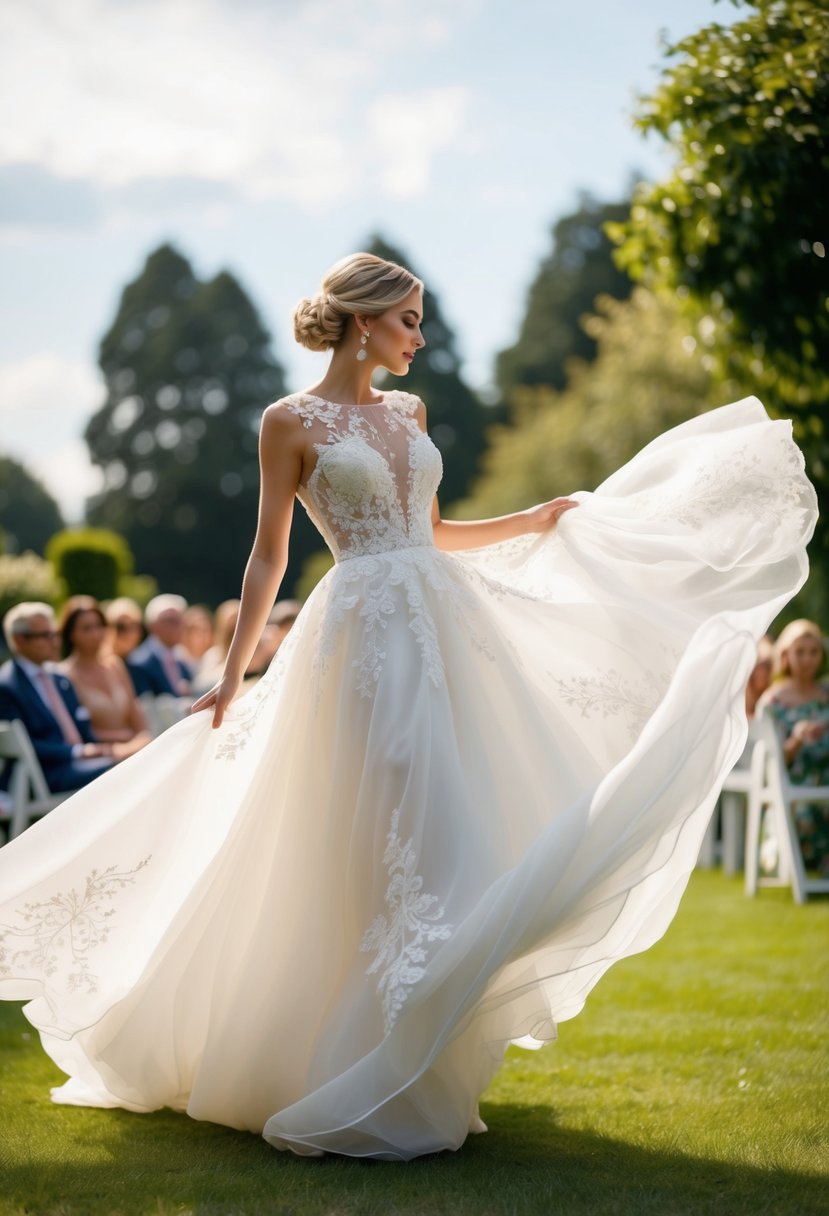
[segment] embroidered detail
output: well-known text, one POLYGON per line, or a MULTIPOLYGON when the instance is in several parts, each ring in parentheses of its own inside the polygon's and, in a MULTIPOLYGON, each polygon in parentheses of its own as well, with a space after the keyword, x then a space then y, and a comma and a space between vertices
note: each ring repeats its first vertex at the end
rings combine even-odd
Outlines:
POLYGON ((310 437, 317 462, 298 496, 336 557, 385 552, 395 548, 432 543, 430 508, 443 469, 438 449, 419 427, 415 418, 418 402, 415 397, 393 389, 382 405, 363 407, 333 404, 312 396, 300 395, 284 399, 285 407, 298 415, 306 428, 316 427, 310 437))
POLYGON ((333 424, 339 416, 341 407, 337 404, 328 402, 320 398, 300 394, 285 399, 285 403, 290 410, 299 416, 305 428, 310 428, 315 419, 327 425, 333 424))
POLYGON ((228 728, 220 735, 215 755, 216 759, 234 761, 248 743, 260 715, 278 686, 279 678, 300 635, 300 630, 296 629, 282 642, 276 655, 265 673, 244 699, 244 711, 234 718, 232 708, 230 716, 225 719, 228 728))
POLYGON ((89 993, 97 992, 97 977, 92 970, 90 954, 107 940, 116 908, 104 909, 106 904, 114 899, 120 890, 134 882, 136 876, 152 859, 149 854, 131 870, 120 871, 115 864, 102 871, 95 869, 90 872, 80 893, 73 888, 67 892, 55 894, 45 901, 24 904, 18 915, 23 923, 19 926, 0 925, 0 975, 10 975, 19 968, 39 971, 46 977, 52 976, 69 963, 65 983, 67 991, 73 992, 83 988, 89 993), (14 939, 26 944, 12 945, 14 939))
POLYGON ((729 516, 763 525, 773 530, 779 529, 783 504, 793 509, 785 514, 800 526, 811 512, 812 502, 803 474, 804 464, 801 453, 790 441, 787 424, 770 423, 769 442, 762 455, 744 442, 739 445, 723 442, 713 458, 697 468, 691 484, 670 496, 654 491, 641 495, 640 509, 651 518, 672 518, 689 527, 700 528, 729 516), (777 450, 772 449, 772 438, 777 450))
POLYGON ((338 564, 330 574, 330 598, 325 606, 322 627, 318 636, 315 678, 318 695, 330 661, 339 649, 347 622, 356 614, 357 621, 352 624, 355 634, 359 623, 359 650, 352 663, 361 697, 372 697, 386 661, 385 636, 389 621, 396 611, 404 607, 408 614, 408 625, 417 642, 428 679, 437 688, 446 677, 435 620, 423 593, 426 586, 439 595, 441 610, 449 610, 480 654, 493 661, 494 656, 485 631, 475 627, 479 601, 456 571, 454 565, 431 546, 390 550, 380 555, 354 558, 338 564))
POLYGON ((600 713, 603 719, 620 714, 625 721, 631 740, 635 741, 662 698, 670 678, 666 673, 661 676, 649 671, 636 681, 623 679, 622 675, 613 668, 602 675, 573 677, 567 680, 552 677, 553 686, 565 702, 581 711, 581 717, 587 718, 600 713))
POLYGON ((383 861, 388 868, 389 880, 385 896, 386 912, 376 917, 361 940, 360 951, 367 953, 376 952, 376 956, 365 972, 368 976, 381 972, 376 992, 381 995, 386 1034, 391 1030, 413 987, 424 976, 427 957, 426 944, 450 938, 453 926, 441 922, 445 914, 444 906, 437 906, 438 896, 423 892, 423 878, 415 873, 416 858, 412 838, 402 844, 399 834, 399 807, 392 814, 383 861))

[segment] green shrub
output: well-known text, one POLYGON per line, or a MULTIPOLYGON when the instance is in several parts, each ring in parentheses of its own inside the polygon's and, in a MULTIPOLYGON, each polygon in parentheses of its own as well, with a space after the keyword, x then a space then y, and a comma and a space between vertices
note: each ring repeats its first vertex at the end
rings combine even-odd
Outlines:
POLYGON ((124 538, 111 530, 95 528, 73 528, 58 532, 49 541, 46 548, 46 556, 58 578, 64 582, 67 596, 83 594, 92 596, 99 600, 110 600, 120 593, 121 580, 129 578, 133 572, 133 557, 124 538))

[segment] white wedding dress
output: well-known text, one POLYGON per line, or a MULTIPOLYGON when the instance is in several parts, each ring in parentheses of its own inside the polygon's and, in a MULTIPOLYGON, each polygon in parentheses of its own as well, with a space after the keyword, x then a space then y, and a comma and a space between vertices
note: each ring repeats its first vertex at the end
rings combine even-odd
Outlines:
POLYGON ((441 474, 440 454, 415 421, 416 398, 393 390, 381 405, 345 407, 306 395, 284 399, 306 427, 319 459, 300 497, 338 560, 310 598, 268 673, 214 732, 209 712, 191 717, 80 792, 0 852, 0 997, 22 999, 50 1057, 70 1076, 55 1101, 149 1111, 165 1106, 262 1135, 277 1148, 398 1159, 461 1145, 469 1130, 481 1130, 476 1104, 511 1041, 538 1046, 580 1010, 590 989, 615 960, 646 948, 666 931, 688 879, 721 782, 742 750, 746 733, 742 696, 758 637, 807 576, 804 546, 815 522, 815 497, 787 422, 770 420, 754 398, 705 414, 663 435, 561 519, 556 531, 468 552, 444 553, 433 547, 429 508, 441 474))

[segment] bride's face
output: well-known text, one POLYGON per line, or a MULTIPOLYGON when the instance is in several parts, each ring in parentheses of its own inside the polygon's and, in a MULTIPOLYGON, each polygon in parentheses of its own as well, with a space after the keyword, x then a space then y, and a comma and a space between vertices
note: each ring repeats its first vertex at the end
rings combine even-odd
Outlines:
POLYGON ((378 316, 366 318, 366 326, 370 335, 367 351, 375 364, 384 367, 394 375, 406 375, 417 351, 426 346, 421 331, 423 312, 422 291, 417 287, 404 299, 378 316))

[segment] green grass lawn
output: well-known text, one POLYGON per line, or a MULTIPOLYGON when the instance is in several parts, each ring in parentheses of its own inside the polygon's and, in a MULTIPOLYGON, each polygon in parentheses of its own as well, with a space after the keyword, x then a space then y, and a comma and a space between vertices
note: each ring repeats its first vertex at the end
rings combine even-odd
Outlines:
POLYGON ((829 1029, 829 900, 795 907, 786 891, 764 891, 756 901, 745 900, 739 881, 697 871, 671 931, 649 953, 621 963, 604 978, 579 1017, 560 1026, 560 1042, 535 1053, 513 1050, 481 1105, 490 1133, 471 1138, 461 1150, 403 1164, 327 1159, 302 1161, 270 1149, 259 1137, 165 1112, 147 1116, 52 1106, 47 1092, 61 1075, 42 1052, 18 1006, 0 1005, 0 1214, 95 1216, 102 1214, 293 1216, 469 1214, 676 1214, 694 1213, 811 1216, 829 1212, 827 1033, 829 1029))

